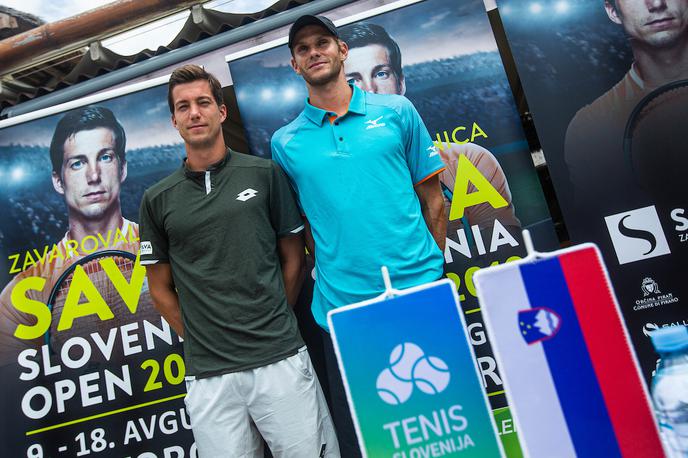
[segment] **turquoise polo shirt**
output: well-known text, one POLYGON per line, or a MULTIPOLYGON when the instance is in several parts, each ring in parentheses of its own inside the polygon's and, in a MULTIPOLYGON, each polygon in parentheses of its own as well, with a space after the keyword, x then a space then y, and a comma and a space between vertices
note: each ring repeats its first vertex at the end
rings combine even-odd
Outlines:
POLYGON ((310 223, 315 243, 316 265, 312 310, 317 323, 327 330, 326 313, 335 308, 375 297, 385 291, 380 269, 384 265, 388 266, 393 286, 398 289, 436 280, 442 275, 444 259, 425 222, 414 186, 441 171, 444 166, 425 126, 411 102, 403 96, 366 93, 352 85, 353 92, 348 112, 338 119, 332 119, 335 115, 306 103, 305 108, 296 119, 276 132, 271 140, 272 158, 287 174, 296 192, 302 209, 310 223))

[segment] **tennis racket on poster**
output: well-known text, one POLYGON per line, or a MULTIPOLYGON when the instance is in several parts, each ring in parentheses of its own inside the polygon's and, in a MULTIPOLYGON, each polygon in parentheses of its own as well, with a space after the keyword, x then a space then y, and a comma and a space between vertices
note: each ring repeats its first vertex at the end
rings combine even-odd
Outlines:
POLYGON ((58 353, 65 341, 71 337, 83 334, 85 330, 107 331, 122 324, 120 319, 131 313, 131 307, 138 306, 138 297, 135 303, 127 303, 128 298, 126 293, 122 294, 121 285, 118 281, 118 277, 130 283, 134 274, 136 262, 136 256, 130 252, 119 250, 105 250, 90 254, 78 260, 62 273, 52 288, 46 304, 54 317, 62 315, 66 303, 72 303, 88 290, 87 297, 94 297, 97 301, 99 297, 106 304, 110 311, 109 319, 101 314, 80 317, 76 324, 67 330, 59 330, 62 320, 52 320, 51 325, 45 335, 45 344, 49 346, 51 353, 58 353), (78 288, 71 288, 75 278, 78 283, 78 288))

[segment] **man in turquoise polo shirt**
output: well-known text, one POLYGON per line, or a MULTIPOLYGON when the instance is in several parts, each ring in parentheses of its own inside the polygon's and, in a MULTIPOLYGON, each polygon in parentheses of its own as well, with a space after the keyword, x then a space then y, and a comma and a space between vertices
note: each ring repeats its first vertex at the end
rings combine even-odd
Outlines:
MULTIPOLYGON (((290 178, 306 218, 306 243, 316 259, 316 278, 312 306, 315 321, 327 330, 326 315, 332 309, 379 295, 385 290, 379 267, 388 266, 394 287, 405 288, 439 279, 443 272, 443 254, 446 232, 446 220, 439 178, 444 166, 428 132, 413 105, 403 96, 366 93, 346 82, 343 63, 348 53, 347 44, 338 39, 337 30, 329 19, 321 16, 302 16, 291 27, 289 38, 293 69, 305 79, 309 95, 305 109, 295 120, 275 133, 272 140, 273 160, 280 164, 290 178)), ((333 415, 343 457, 358 457, 357 443, 329 334, 324 339, 333 415)))

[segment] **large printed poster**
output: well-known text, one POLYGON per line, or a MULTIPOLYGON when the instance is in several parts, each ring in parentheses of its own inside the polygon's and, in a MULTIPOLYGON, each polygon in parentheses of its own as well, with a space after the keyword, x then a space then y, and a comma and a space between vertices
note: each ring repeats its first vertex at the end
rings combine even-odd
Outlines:
POLYGON ((75 103, 0 124, 0 246, 2 262, 0 304, 0 435, 0 457, 114 456, 129 457, 195 456, 195 447, 184 405, 184 367, 180 340, 152 306, 143 267, 139 265, 138 208, 144 190, 179 166, 185 150, 169 120, 165 84, 114 95, 83 105, 75 103))
POLYGON ((688 323, 684 305, 688 294, 685 279, 688 272, 688 212, 684 179, 688 166, 682 134, 688 118, 688 5, 685 1, 661 0, 654 2, 631 0, 575 0, 534 2, 522 0, 502 0, 498 5, 562 209, 564 218, 573 242, 593 241, 600 246, 645 376, 649 381, 657 359, 648 336, 649 332, 660 327, 688 323))
MULTIPOLYGON (((349 44, 349 56, 345 63, 347 80, 370 92, 403 94, 414 103, 435 142, 435 149, 448 167, 440 176, 449 220, 445 256, 447 276, 456 284, 483 379, 503 439, 516 436, 506 406, 501 379, 484 330, 472 276, 480 268, 510 261, 525 255, 520 234, 522 228, 530 229, 539 248, 552 249, 558 245, 508 83, 482 1, 429 0, 422 2, 402 2, 405 6, 394 9, 394 4, 371 12, 365 20, 338 21, 341 38, 349 44)), ((270 158, 270 138, 276 130, 296 117, 303 108, 307 95, 304 83, 289 66, 290 52, 286 44, 266 50, 258 49, 227 57, 248 142, 253 154, 270 158)))

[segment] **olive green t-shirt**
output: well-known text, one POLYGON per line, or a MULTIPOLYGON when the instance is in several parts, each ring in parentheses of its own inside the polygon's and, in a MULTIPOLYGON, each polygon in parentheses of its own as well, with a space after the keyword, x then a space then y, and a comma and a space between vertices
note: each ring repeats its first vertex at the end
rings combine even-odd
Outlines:
POLYGON ((228 150, 224 159, 204 172, 194 172, 182 167, 147 190, 144 195, 140 209, 141 264, 169 263, 179 298, 184 328, 184 350, 187 375, 204 377, 259 367, 278 361, 293 354, 303 345, 294 314, 287 304, 278 253, 278 239, 303 231, 303 222, 287 178, 279 167, 271 161, 228 150))

